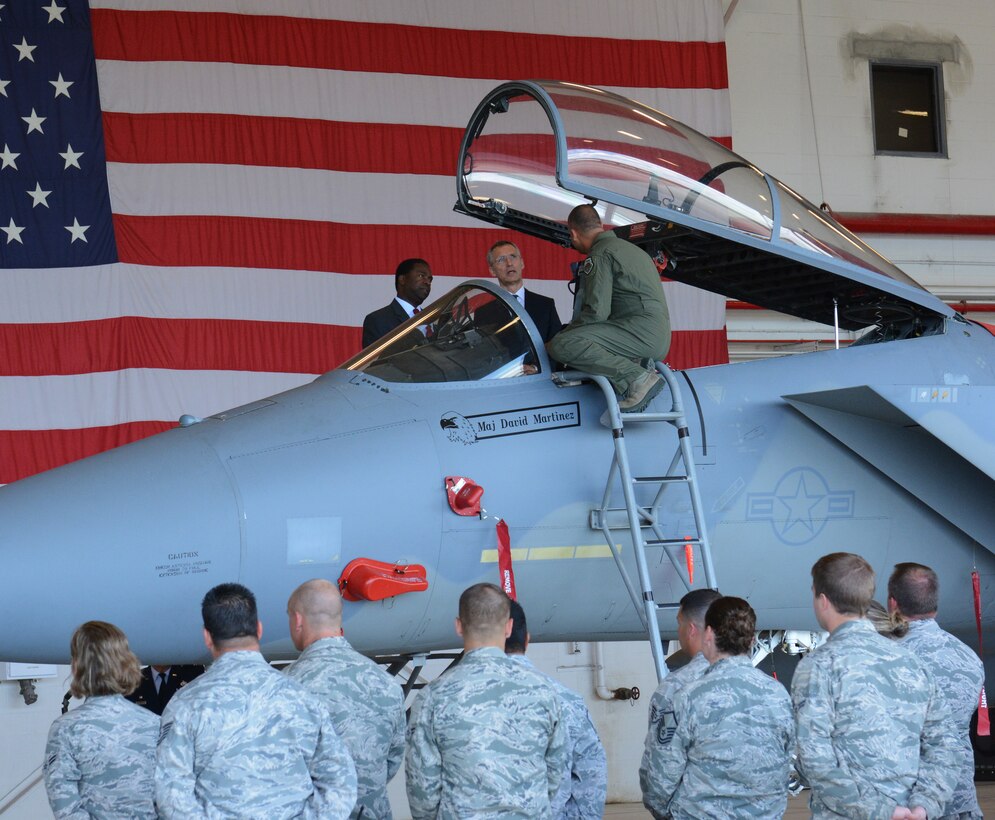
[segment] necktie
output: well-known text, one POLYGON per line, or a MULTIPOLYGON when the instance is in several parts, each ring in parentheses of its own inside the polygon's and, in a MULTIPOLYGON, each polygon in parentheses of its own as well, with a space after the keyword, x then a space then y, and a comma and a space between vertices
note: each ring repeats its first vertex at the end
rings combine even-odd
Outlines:
POLYGON ((413 310, 413 315, 418 315, 421 311, 420 307, 414 307, 413 310))
POLYGON ((156 688, 157 694, 160 693, 166 679, 166 673, 159 672, 161 673, 157 673, 157 679, 156 688))

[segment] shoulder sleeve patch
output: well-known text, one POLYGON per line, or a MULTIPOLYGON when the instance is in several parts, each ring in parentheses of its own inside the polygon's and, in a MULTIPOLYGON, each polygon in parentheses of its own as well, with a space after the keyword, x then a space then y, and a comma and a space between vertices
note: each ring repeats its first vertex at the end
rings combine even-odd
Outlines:
POLYGON ((588 257, 583 262, 580 269, 581 273, 585 275, 589 275, 593 271, 594 267, 594 263, 592 258, 588 257))

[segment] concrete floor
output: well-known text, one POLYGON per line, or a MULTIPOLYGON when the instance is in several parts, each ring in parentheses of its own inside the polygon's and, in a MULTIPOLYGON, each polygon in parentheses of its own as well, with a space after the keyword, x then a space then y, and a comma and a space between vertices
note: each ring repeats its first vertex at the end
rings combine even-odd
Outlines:
MULTIPOLYGON (((604 816, 608 818, 627 818, 643 820, 652 816, 639 804, 612 804, 607 807, 604 816)), ((976 783, 981 810, 986 816, 995 817, 995 782, 976 783)), ((808 792, 806 791, 797 797, 790 799, 788 809, 784 816, 786 820, 800 820, 811 817, 807 806, 808 792)))

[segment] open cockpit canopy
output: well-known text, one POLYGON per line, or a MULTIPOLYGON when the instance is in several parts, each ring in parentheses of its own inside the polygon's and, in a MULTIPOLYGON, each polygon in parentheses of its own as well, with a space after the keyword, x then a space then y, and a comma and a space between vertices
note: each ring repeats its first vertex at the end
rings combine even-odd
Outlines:
POLYGON ((476 218, 568 245, 567 215, 575 205, 595 201, 604 223, 646 250, 669 278, 776 311, 832 325, 837 306, 840 327, 851 329, 952 315, 952 310, 820 209, 730 150, 657 110, 600 89, 568 83, 527 81, 504 84, 490 93, 477 108, 463 136, 458 169, 456 210, 476 218))

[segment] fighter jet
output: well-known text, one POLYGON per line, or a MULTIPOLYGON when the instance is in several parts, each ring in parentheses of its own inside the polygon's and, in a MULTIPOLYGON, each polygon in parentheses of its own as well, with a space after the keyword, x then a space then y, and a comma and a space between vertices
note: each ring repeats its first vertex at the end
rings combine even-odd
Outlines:
MULTIPOLYGON (((0 493, 0 659, 65 663, 72 628, 89 618, 119 623, 142 658, 179 663, 204 659, 198 601, 216 583, 239 580, 257 592, 264 624, 263 651, 273 660, 293 656, 283 608, 294 586, 316 575, 340 581, 348 599, 345 616, 350 641, 369 655, 407 654, 451 647, 457 597, 472 582, 514 580, 536 641, 645 639, 645 587, 662 603, 677 601, 687 588, 713 584, 752 601, 762 629, 813 629, 809 569, 816 557, 835 550, 859 551, 885 579, 893 562, 920 561, 936 568, 942 580, 942 623, 960 634, 974 627, 970 572, 979 570, 985 622, 991 623, 995 540, 992 330, 965 319, 806 200, 746 160, 658 111, 599 89, 551 81, 501 84, 482 101, 467 126, 458 162, 456 210, 491 223, 564 244, 566 215, 577 203, 595 202, 606 226, 647 251, 665 277, 780 312, 860 332, 859 341, 842 349, 677 372, 642 419, 601 416, 614 402, 597 381, 576 373, 557 374, 526 311, 487 281, 467 281, 352 359, 308 385, 203 419, 184 417, 177 429, 8 485, 0 493)), ((673 612, 665 609, 659 617, 665 638, 675 632, 673 612)))

